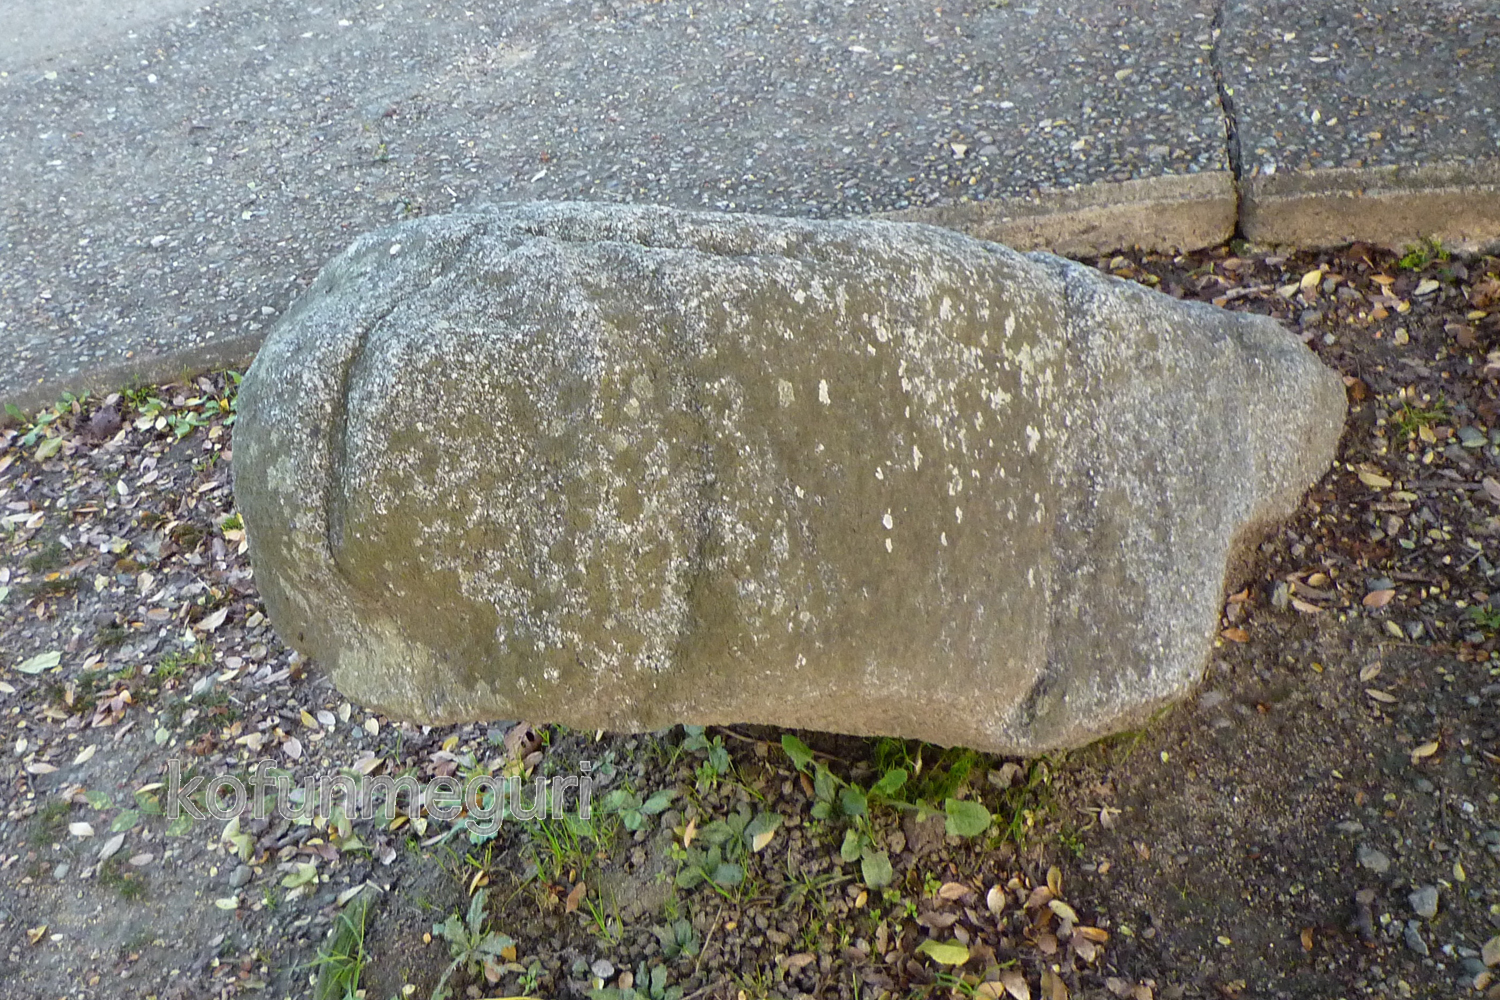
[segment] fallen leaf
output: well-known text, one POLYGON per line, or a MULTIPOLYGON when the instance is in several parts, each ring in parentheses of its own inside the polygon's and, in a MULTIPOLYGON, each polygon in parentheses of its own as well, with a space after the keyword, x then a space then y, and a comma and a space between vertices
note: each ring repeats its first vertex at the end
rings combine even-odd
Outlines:
POLYGON ((1382 672, 1382 665, 1378 663, 1367 665, 1360 670, 1359 679, 1361 683, 1367 683, 1372 680, 1382 672))
POLYGON ((1311 952, 1314 944, 1313 931, 1311 927, 1304 927, 1300 933, 1300 940, 1303 950, 1307 952, 1311 952))
POLYGON ((229 911, 236 910, 239 906, 239 896, 231 896, 229 897, 218 898, 214 900, 214 904, 218 909, 229 911))
POLYGON ((1224 638, 1237 643, 1247 643, 1251 640, 1248 633, 1245 629, 1238 627, 1225 628, 1220 634, 1224 638))
POLYGON ((1387 704, 1394 704, 1398 699, 1394 696, 1388 693, 1377 689, 1370 688, 1365 691, 1366 695, 1375 701, 1387 704))
POLYGON ((97 751, 97 744, 92 744, 80 751, 73 761, 73 765, 76 766, 85 763, 92 758, 97 751))
POLYGON ((948 901, 954 901, 960 899, 969 893, 969 888, 960 883, 950 881, 943 884, 938 891, 937 896, 941 899, 948 901))
POLYGON ((785 961, 788 969, 793 972, 799 971, 816 960, 816 955, 812 953, 805 952, 801 953, 796 953, 787 957, 785 961))
POLYGON ((107 840, 101 847, 98 853, 98 860, 102 862, 107 860, 119 851, 123 845, 125 840, 125 833, 119 833, 107 840))
POLYGON ((1057 973, 1053 972, 1051 968, 1043 968, 1041 980, 1041 987, 1044 1000, 1069 1000, 1070 993, 1066 984, 1057 973))
POLYGON ((1388 488, 1392 485, 1392 481, 1386 477, 1375 473, 1362 470, 1358 472, 1358 478, 1366 485, 1373 488, 1381 489, 1388 488))
POLYGON ((59 666, 61 655, 61 651, 51 651, 44 653, 38 654, 16 665, 15 669, 23 673, 34 675, 59 666))
POLYGON ((986 898, 986 906, 991 913, 997 916, 1003 912, 1006 902, 1006 895, 1002 887, 997 884, 989 889, 986 898))
POLYGON ((945 965, 961 965, 967 962, 969 958, 969 951, 967 947, 956 942, 939 942, 932 939, 928 939, 921 942, 916 949, 918 954, 926 954, 936 962, 945 965))
POLYGON ((1363 599, 1362 603, 1365 607, 1378 609, 1386 607, 1394 597, 1396 593, 1395 589, 1388 588, 1369 592, 1363 599))
POLYGON ((225 606, 202 619, 197 625, 200 630, 211 633, 223 624, 227 616, 229 608, 225 606))
POLYGON ((1079 923, 1079 919, 1077 914, 1070 905, 1063 901, 1058 899, 1054 899, 1049 902, 1049 908, 1061 919, 1075 925, 1079 923))
POLYGON ((1430 741, 1420 745, 1412 750, 1410 755, 1413 763, 1430 756, 1434 755, 1438 750, 1440 746, 1439 741, 1430 741))
POLYGON ((1013 969, 999 971, 999 979, 1011 997, 1015 1000, 1031 1000, 1031 991, 1022 973, 1013 969))
POLYGON ((30 944, 35 945, 41 941, 47 932, 48 925, 43 925, 27 929, 26 933, 30 944))
POLYGON ((1302 613, 1307 613, 1311 614, 1323 612, 1325 609, 1315 604, 1293 597, 1290 602, 1293 608, 1302 613))
POLYGON ((79 838, 86 838, 94 836, 94 830, 91 824, 85 821, 76 821, 68 824, 69 833, 73 836, 79 838))
POLYGON ((573 913, 578 909, 587 891, 587 887, 585 882, 579 882, 569 893, 566 898, 565 907, 565 913, 573 913))
POLYGON ((43 762, 34 762, 27 765, 25 769, 28 773, 35 775, 43 775, 57 772, 56 766, 43 762))

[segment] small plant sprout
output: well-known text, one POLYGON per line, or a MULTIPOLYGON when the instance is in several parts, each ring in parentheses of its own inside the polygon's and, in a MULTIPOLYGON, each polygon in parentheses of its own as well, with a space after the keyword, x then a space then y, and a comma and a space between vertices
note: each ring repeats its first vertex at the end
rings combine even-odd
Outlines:
POLYGON ((474 894, 465 919, 452 914, 442 923, 433 925, 433 935, 448 941, 452 958, 432 995, 432 1000, 448 1000, 451 995, 447 984, 454 972, 463 969, 472 976, 483 975, 487 983, 494 984, 505 971, 524 971, 515 961, 515 942, 509 936, 487 929, 486 900, 487 890, 481 889, 474 894))

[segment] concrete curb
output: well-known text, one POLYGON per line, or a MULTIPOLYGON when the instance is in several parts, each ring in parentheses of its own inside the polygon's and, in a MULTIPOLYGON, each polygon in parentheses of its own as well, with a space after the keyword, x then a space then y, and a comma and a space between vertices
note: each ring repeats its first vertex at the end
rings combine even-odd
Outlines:
POLYGON ((1166 252, 1190 250, 1227 242, 1235 233, 1237 199, 1232 175, 1222 170, 1197 174, 1173 175, 1119 182, 1099 182, 1068 190, 1039 192, 1028 198, 974 202, 880 213, 880 217, 901 221, 931 223, 1023 250, 1045 249, 1065 256, 1096 256, 1127 247, 1166 252))
POLYGON ((1240 230, 1244 238, 1254 243, 1323 246, 1362 242, 1398 249, 1425 237, 1436 237, 1455 249, 1480 251, 1500 246, 1500 158, 1414 167, 1340 168, 1255 176, 1241 180, 1240 230))
POLYGON ((55 403, 65 393, 80 394, 102 394, 142 385, 160 384, 180 380, 209 371, 228 368, 242 370, 249 365, 264 338, 263 333, 236 336, 154 355, 143 356, 73 373, 0 394, 0 428, 15 422, 5 409, 12 406, 29 414, 55 403))

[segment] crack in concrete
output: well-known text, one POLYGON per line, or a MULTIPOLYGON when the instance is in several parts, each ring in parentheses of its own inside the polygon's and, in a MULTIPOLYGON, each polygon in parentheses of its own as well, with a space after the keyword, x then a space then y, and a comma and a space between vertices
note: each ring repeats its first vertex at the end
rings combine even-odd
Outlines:
POLYGON ((1236 194, 1236 218, 1235 237, 1242 237, 1241 222, 1243 215, 1243 191, 1241 185, 1243 174, 1243 162, 1237 115, 1232 88, 1226 83, 1223 65, 1223 53, 1222 49, 1231 0, 1220 0, 1216 5, 1211 25, 1212 35, 1209 60, 1220 106, 1224 118, 1226 154, 1236 194))

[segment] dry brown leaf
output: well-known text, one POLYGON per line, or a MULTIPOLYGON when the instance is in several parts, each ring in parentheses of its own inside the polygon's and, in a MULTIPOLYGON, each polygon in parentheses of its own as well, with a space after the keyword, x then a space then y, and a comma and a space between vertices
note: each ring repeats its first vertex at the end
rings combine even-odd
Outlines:
POLYGON ((578 909, 587 891, 587 887, 585 882, 580 881, 569 893, 565 902, 565 913, 571 914, 578 909))
POLYGON ((1062 896, 1062 873, 1060 868, 1056 866, 1049 867, 1047 875, 1047 886, 1051 891, 1054 897, 1058 897, 1062 896))
POLYGON ((1368 608, 1384 608, 1390 603, 1397 592, 1393 589, 1388 588, 1369 592, 1363 599, 1362 604, 1368 608))
POLYGON ((1307 952, 1311 952, 1314 944, 1313 931, 1311 927, 1304 927, 1300 933, 1300 940, 1303 950, 1307 952))
POLYGON ((1101 928, 1090 926, 1081 926, 1077 928, 1076 933, 1082 935, 1091 941, 1101 944, 1107 943, 1110 938, 1109 932, 1101 928))
POLYGON ((1006 894, 1001 886, 995 885, 990 888, 986 896, 986 903, 987 907, 991 913, 998 916, 1003 912, 1006 902, 1006 894))
POLYGON ((1382 669, 1382 665, 1378 663, 1367 665, 1360 670, 1359 679, 1361 683, 1367 683, 1379 675, 1382 669))
POLYGON ((1022 973, 1014 969, 1000 971, 999 978, 1007 993, 1015 1000, 1031 1000, 1031 991, 1022 973))
POLYGON ((1049 968, 1043 970, 1041 981, 1041 990, 1044 1000, 1069 1000, 1069 991, 1065 982, 1054 972, 1049 968))
POLYGON ((1394 696, 1386 692, 1376 689, 1370 688, 1365 691, 1367 696, 1376 701, 1385 704, 1391 704, 1396 703, 1398 699, 1394 696))
POLYGON ((950 881, 943 884, 938 891, 938 898, 948 901, 954 901, 960 899, 971 891, 967 887, 960 883, 950 881))
POLYGON ((1378 489, 1382 489, 1389 488, 1392 484, 1392 480, 1382 475, 1372 472, 1362 470, 1358 472, 1358 478, 1367 486, 1378 489))
POLYGON ((1323 612, 1325 609, 1318 605, 1293 597, 1290 602, 1293 608, 1302 613, 1314 614, 1323 612))
POLYGON ((1250 640, 1248 633, 1245 629, 1238 627, 1225 628, 1221 633, 1222 637, 1231 641, 1239 643, 1248 643, 1250 640))

